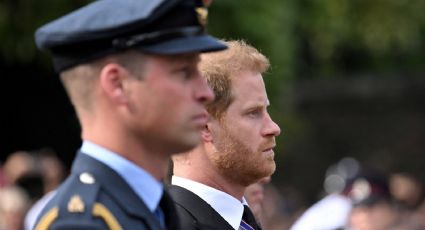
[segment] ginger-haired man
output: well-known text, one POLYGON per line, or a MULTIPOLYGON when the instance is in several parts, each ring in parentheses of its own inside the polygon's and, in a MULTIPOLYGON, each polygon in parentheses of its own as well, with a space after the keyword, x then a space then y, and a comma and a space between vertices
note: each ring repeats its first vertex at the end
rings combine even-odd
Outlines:
POLYGON ((229 49, 215 54, 202 55, 200 66, 201 72, 215 93, 215 100, 207 105, 210 120, 202 131, 202 143, 193 150, 181 155, 173 157, 174 168, 170 193, 175 201, 185 229, 260 229, 249 210, 243 195, 246 187, 273 173, 276 167, 274 157, 275 137, 280 134, 280 128, 271 118, 267 110, 270 103, 266 91, 262 75, 269 67, 269 60, 256 49, 242 41, 228 41, 229 49))

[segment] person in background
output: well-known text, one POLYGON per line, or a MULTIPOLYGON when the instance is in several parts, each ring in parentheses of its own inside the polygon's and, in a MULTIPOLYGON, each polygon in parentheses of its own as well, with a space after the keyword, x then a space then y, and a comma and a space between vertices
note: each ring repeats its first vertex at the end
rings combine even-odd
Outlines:
POLYGON ((424 195, 423 192, 423 185, 421 181, 416 175, 401 171, 390 174, 389 183, 390 192, 394 201, 394 205, 399 215, 400 221, 400 230, 408 230, 425 229, 425 222, 422 220, 424 215, 420 215, 421 203, 423 200, 424 195))
POLYGON ((264 220, 263 214, 264 204, 264 186, 269 183, 270 183, 272 177, 268 176, 255 183, 250 185, 245 189, 244 196, 251 210, 255 217, 258 221, 261 226, 263 226, 264 220))
POLYGON ((200 74, 198 68, 200 52, 211 52, 225 49, 226 45, 206 33, 207 8, 201 0, 104 0, 94 2, 46 24, 38 29, 35 35, 37 47, 52 54, 55 70, 60 73, 60 78, 75 109, 81 126, 83 143, 73 162, 71 173, 41 213, 35 226, 35 230, 55 229, 180 229, 172 200, 164 190, 162 183, 168 161, 173 153, 188 151, 199 144, 201 138, 200 131, 206 126, 205 104, 213 100, 214 94, 200 74))
POLYGON ((405 210, 406 212, 413 211, 417 209, 424 197, 423 185, 419 179, 412 174, 403 172, 396 173, 391 173, 389 183, 390 187, 390 191, 394 199, 401 210, 405 210))
POLYGON ((0 188, 1 188, 7 185, 6 177, 4 172, 2 162, 0 162, 0 188))
POLYGON ((363 170, 360 174, 355 177, 351 183, 347 187, 344 192, 350 199, 352 203, 352 208, 348 218, 347 228, 355 230, 378 230, 397 229, 396 227, 400 225, 400 216, 393 203, 393 199, 390 191, 388 178, 385 174, 375 171, 367 170, 363 170))
POLYGON ((32 203, 40 199, 43 195, 52 191, 63 181, 65 174, 65 167, 53 151, 47 148, 43 148, 43 149, 31 151, 17 151, 10 154, 6 160, 4 166, 4 170, 8 183, 12 185, 17 185, 23 188, 27 193, 32 203))
POLYGON ((9 184, 16 184, 18 180, 26 175, 32 174, 35 173, 35 166, 34 161, 32 156, 29 152, 25 151, 17 151, 10 154, 9 155, 6 159, 3 166, 3 172, 5 176, 6 183, 9 184))
POLYGON ((12 185, 0 188, 0 230, 23 230, 24 218, 25 214, 30 204, 30 200, 24 190, 16 186, 12 185))
POLYGON ((352 206, 351 201, 346 192, 350 182, 358 175, 361 169, 360 163, 357 160, 347 157, 328 167, 324 181, 324 188, 326 195, 321 199, 305 210, 296 220, 290 228, 292 230, 303 230, 307 229, 314 230, 329 230, 342 229, 346 226, 352 206))
POLYGON ((271 118, 268 112, 269 101, 262 75, 269 67, 269 60, 256 49, 242 41, 228 41, 229 50, 221 52, 202 55, 200 66, 201 72, 213 89, 216 96, 215 100, 207 105, 209 120, 202 130, 202 143, 193 150, 173 157, 174 167, 170 193, 176 202, 177 210, 180 215, 184 229, 260 229, 244 198, 244 192, 248 186, 259 181, 263 178, 272 175, 276 167, 274 157, 275 137, 280 134, 280 128, 271 118))
POLYGON ((29 201, 31 207, 25 216, 25 220, 24 229, 32 230, 38 215, 41 210, 45 205, 53 196, 55 192, 54 191, 61 183, 65 175, 65 167, 53 151, 47 148, 44 148, 36 151, 18 151, 10 154, 5 162, 5 170, 7 177, 7 179, 11 185, 19 186, 28 195, 29 201))

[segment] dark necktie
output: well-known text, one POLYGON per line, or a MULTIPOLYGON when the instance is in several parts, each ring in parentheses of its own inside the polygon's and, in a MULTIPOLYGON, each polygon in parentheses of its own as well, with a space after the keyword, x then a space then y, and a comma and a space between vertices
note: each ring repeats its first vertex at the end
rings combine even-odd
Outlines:
POLYGON ((173 230, 180 230, 180 223, 175 209, 173 200, 170 197, 166 191, 165 190, 158 206, 160 211, 155 210, 155 215, 158 219, 161 224, 162 229, 173 230))
POLYGON ((160 206, 158 206, 155 210, 154 212, 155 216, 158 220, 160 224, 162 229, 166 229, 165 219, 164 214, 160 206))
POLYGON ((253 214, 247 205, 244 205, 244 210, 239 230, 261 230, 261 228, 258 223, 257 223, 253 214))

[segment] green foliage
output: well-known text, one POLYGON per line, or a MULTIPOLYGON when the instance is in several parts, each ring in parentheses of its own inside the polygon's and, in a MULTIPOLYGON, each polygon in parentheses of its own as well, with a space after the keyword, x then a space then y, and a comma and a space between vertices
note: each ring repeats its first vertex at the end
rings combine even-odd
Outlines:
POLYGON ((425 8, 425 2, 421 0, 378 0, 374 1, 362 0, 331 0, 325 1, 305 0, 299 2, 297 26, 308 45, 312 56, 316 62, 311 66, 318 75, 327 74, 337 74, 345 67, 338 59, 342 57, 352 61, 365 62, 360 66, 354 66, 348 71, 404 71, 408 68, 418 67, 418 60, 424 60, 423 52, 424 48, 423 43, 424 39, 425 19, 423 12, 425 8), (352 56, 356 54, 360 55, 354 61, 352 56), (353 50, 358 52, 353 54, 353 50))
POLYGON ((425 16, 422 12, 425 7, 425 1, 419 0, 330 0, 326 1, 312 0, 284 0, 256 1, 252 0, 238 1, 216 0, 213 4, 210 12, 210 31, 217 36, 225 38, 242 38, 259 48, 270 57, 273 65, 272 75, 278 77, 272 81, 271 87, 273 92, 285 87, 283 83, 302 77, 337 76, 355 72, 422 71, 424 58, 425 16))
POLYGON ((294 25, 293 6, 290 1, 283 2, 279 0, 270 0, 266 3, 261 1, 252 0, 238 1, 215 0, 210 9, 210 13, 209 32, 218 37, 226 39, 243 39, 256 47, 271 59, 272 67, 269 73, 270 77, 267 82, 269 90, 273 94, 283 89, 285 85, 280 83, 285 79, 293 77, 294 46, 293 27, 294 25))
POLYGON ((11 63, 15 62, 20 63, 28 63, 34 61, 37 55, 34 39, 34 33, 37 28, 43 24, 59 16, 88 2, 89 1, 77 0, 60 0, 62 1, 50 0, 37 1, 29 0, 4 0, 0 2, 0 56, 2 61, 11 63))
MULTIPOLYGON (((422 70, 423 61, 425 57, 424 51, 425 23, 425 0, 329 0, 325 1, 313 0, 273 0, 263 1, 249 0, 239 1, 215 0, 211 6, 209 29, 211 33, 219 37, 229 39, 244 39, 257 47, 271 59, 272 65, 269 88, 273 94, 285 89, 285 84, 301 77, 338 75, 349 72, 422 70)), ((88 0, 46 0, 42 1, 22 0, 2 0, 0 4, 0 56, 3 62, 13 62, 28 63, 37 58, 33 35, 36 28, 48 21, 89 2, 88 0)))

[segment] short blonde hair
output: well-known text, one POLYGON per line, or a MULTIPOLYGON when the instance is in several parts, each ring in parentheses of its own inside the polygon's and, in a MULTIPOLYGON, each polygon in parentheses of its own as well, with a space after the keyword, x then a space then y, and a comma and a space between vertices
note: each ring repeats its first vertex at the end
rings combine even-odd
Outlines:
POLYGON ((98 75, 100 70, 91 64, 83 64, 70 69, 65 71, 60 74, 61 80, 68 95, 78 115, 83 111, 90 111, 92 106, 92 100, 95 82, 98 80, 98 75))
POLYGON ((268 59, 254 47, 241 40, 237 40, 233 41, 224 41, 229 48, 226 50, 219 52, 201 54, 201 61, 199 67, 202 75, 207 79, 208 83, 213 90, 215 95, 215 100, 207 105, 207 110, 212 117, 219 120, 233 100, 231 79, 243 71, 250 71, 264 73, 270 67, 270 63, 268 59))
POLYGON ((145 56, 139 52, 133 50, 113 55, 104 58, 80 65, 65 71, 60 74, 61 80, 79 117, 82 112, 87 112, 91 110, 93 105, 93 94, 98 77, 103 67, 110 61, 107 60, 112 60, 125 68, 133 74, 136 78, 141 79, 142 75, 143 62, 139 61, 145 56))

